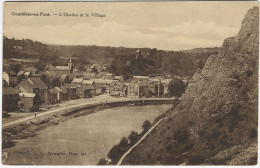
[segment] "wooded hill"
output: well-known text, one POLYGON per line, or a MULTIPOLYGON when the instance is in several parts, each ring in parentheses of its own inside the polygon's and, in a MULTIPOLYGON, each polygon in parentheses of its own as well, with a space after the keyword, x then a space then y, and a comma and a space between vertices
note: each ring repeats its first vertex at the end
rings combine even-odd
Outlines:
POLYGON ((12 38, 11 40, 4 36, 3 47, 4 52, 3 57, 5 59, 15 58, 30 59, 37 58, 42 64, 65 65, 68 59, 72 58, 74 65, 79 66, 83 66, 87 64, 91 64, 90 62, 96 61, 98 63, 111 65, 109 71, 117 75, 123 75, 126 80, 133 75, 147 75, 152 73, 161 74, 172 76, 190 77, 200 68, 204 65, 208 57, 213 54, 217 54, 220 48, 203 48, 181 51, 167 51, 148 48, 131 48, 119 47, 97 46, 83 46, 61 45, 49 45, 27 39, 19 40, 12 38), (137 50, 140 50, 140 57, 136 60, 137 50), (22 49, 13 48, 20 45, 22 49))

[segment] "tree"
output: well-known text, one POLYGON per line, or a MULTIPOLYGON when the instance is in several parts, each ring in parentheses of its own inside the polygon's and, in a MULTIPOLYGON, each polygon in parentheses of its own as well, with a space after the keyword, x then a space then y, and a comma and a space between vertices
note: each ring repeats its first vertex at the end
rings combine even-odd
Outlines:
POLYGON ((41 97, 39 95, 37 91, 34 93, 36 94, 33 99, 33 107, 31 111, 39 111, 40 106, 42 103, 41 97))
POLYGON ((57 87, 61 86, 61 83, 59 79, 58 78, 54 78, 51 83, 52 87, 57 87))
POLYGON ((20 70, 21 68, 21 64, 17 63, 17 64, 10 65, 12 66, 10 67, 12 71, 13 71, 17 74, 20 70))
POLYGON ((168 87, 168 91, 171 96, 181 97, 182 93, 186 92, 185 91, 186 87, 183 81, 179 79, 175 79, 171 80, 168 87))
POLYGON ((151 125, 150 121, 147 120, 143 123, 142 127, 144 131, 146 131, 150 128, 152 124, 151 125))
POLYGON ((131 131, 131 133, 128 137, 129 140, 131 144, 133 144, 138 140, 139 134, 135 131, 131 131))
POLYGON ((96 73, 97 75, 98 72, 96 67, 94 67, 91 72, 92 73, 96 73))
POLYGON ((123 146, 127 146, 128 145, 128 141, 126 137, 124 137, 120 140, 120 144, 118 145, 123 146))
POLYGON ((98 165, 107 165, 108 164, 105 158, 101 158, 97 164, 98 165))
POLYGON ((112 163, 112 164, 116 164, 120 158, 129 148, 128 141, 126 137, 123 137, 118 145, 114 145, 110 151, 109 152, 107 156, 111 159, 112 163))

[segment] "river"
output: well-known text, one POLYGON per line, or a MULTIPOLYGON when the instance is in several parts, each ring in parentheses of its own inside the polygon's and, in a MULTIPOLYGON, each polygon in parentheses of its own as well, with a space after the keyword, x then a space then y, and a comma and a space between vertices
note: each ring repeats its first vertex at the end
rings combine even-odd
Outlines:
POLYGON ((126 137, 133 131, 141 132, 143 123, 147 118, 151 123, 158 116, 172 107, 172 105, 166 104, 162 105, 131 106, 125 106, 108 109, 103 110, 86 116, 76 117, 60 123, 59 125, 50 126, 45 129, 38 131, 36 136, 21 140, 13 147, 8 149, 3 149, 3 156, 8 158, 5 161, 6 164, 21 164, 50 165, 96 165, 100 158, 104 157, 105 158, 110 149, 115 145, 119 143, 122 137, 126 137))

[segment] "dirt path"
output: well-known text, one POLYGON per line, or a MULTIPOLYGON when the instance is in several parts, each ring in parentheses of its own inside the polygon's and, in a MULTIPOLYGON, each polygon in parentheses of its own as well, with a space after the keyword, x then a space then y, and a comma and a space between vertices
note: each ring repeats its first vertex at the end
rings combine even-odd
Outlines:
POLYGON ((116 165, 121 165, 123 160, 132 150, 146 138, 148 134, 150 134, 152 130, 154 130, 155 127, 163 120, 169 117, 165 117, 165 118, 160 119, 157 123, 152 126, 141 138, 138 142, 129 149, 120 159, 116 165))

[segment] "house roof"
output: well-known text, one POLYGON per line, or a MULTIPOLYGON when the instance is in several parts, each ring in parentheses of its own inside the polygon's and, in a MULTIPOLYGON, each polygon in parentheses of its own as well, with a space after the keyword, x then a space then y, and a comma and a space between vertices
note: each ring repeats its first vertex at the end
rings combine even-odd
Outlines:
POLYGON ((95 82, 92 80, 83 80, 83 82, 81 83, 86 84, 93 84, 95 82))
POLYGON ((83 85, 84 89, 89 90, 95 90, 95 87, 92 85, 86 84, 88 85, 83 85))
POLYGON ((48 92, 51 94, 55 94, 60 93, 54 88, 52 89, 48 89, 48 92))
POLYGON ((26 72, 24 71, 19 71, 17 74, 18 77, 24 74, 26 72))
POLYGON ((19 94, 20 90, 12 87, 3 87, 2 90, 2 94, 5 95, 15 94, 19 94))
POLYGON ((124 86, 122 90, 124 93, 126 91, 128 87, 126 86, 124 86))
POLYGON ((161 80, 161 83, 168 84, 169 84, 172 79, 165 79, 161 80))
POLYGON ((24 75, 28 76, 29 74, 30 76, 30 72, 25 72, 24 75))
POLYGON ((55 87, 55 89, 59 92, 63 92, 59 87, 55 87))
POLYGON ((114 80, 103 79, 94 79, 92 80, 96 83, 111 84, 113 81, 114 80))
POLYGON ((140 79, 149 79, 149 76, 133 76, 133 78, 140 79))
POLYGON ((31 80, 36 87, 39 88, 47 89, 47 86, 41 79, 37 78, 28 78, 28 80, 31 80))
POLYGON ((123 80, 123 76, 115 76, 114 79, 119 80, 123 80))
POLYGON ((61 89, 63 93, 67 93, 67 88, 69 87, 65 86, 61 86, 61 88, 59 89, 61 89))
POLYGON ((71 69, 67 66, 56 66, 55 69, 58 70, 62 70, 67 71, 71 69))
POLYGON ((72 83, 82 83, 83 81, 83 79, 79 78, 74 78, 72 81, 72 83))
POLYGON ((61 75, 60 78, 61 81, 65 81, 65 80, 67 76, 68 75, 61 75))
POLYGON ((31 92, 32 89, 36 87, 35 86, 32 81, 30 81, 27 79, 22 81, 15 87, 18 88, 22 88, 22 91, 25 92, 31 92))
POLYGON ((149 86, 145 84, 146 83, 140 82, 136 82, 137 85, 142 86, 149 86))
POLYGON ((106 87, 106 84, 99 83, 95 83, 94 85, 96 88, 96 86, 100 88, 105 87, 106 87))

